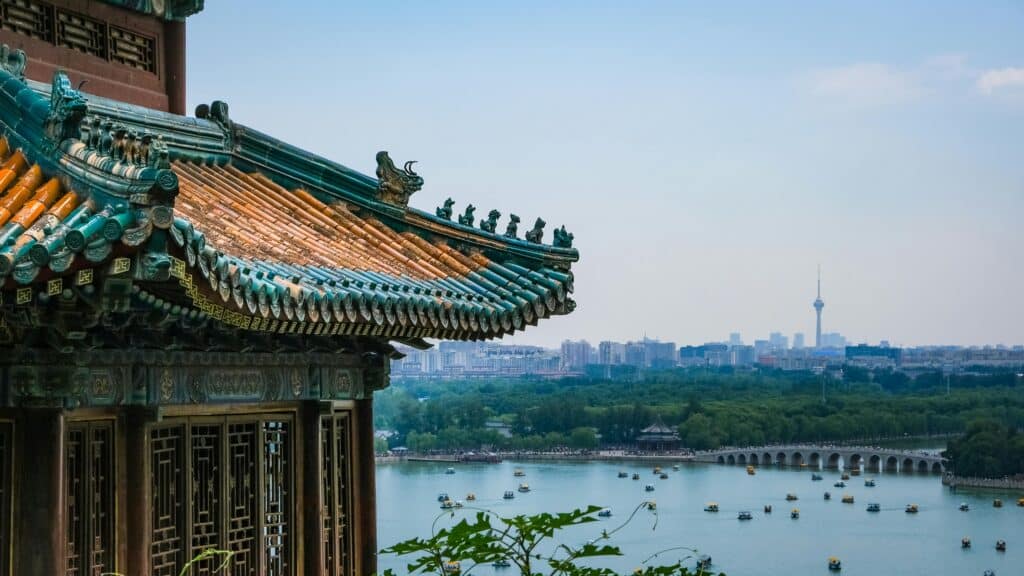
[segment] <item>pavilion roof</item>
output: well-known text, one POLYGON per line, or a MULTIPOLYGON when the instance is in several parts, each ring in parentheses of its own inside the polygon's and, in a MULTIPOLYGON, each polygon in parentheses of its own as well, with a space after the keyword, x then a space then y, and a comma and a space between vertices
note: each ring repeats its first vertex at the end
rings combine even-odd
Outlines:
POLYGON ((472 220, 451 221, 451 202, 433 214, 408 207, 408 199, 423 183, 411 167, 397 168, 385 152, 378 153, 378 178, 367 176, 231 121, 224 102, 198 108, 196 117, 183 117, 79 93, 60 72, 51 86, 23 80, 24 57, 3 47, 0 65, 0 288, 33 298, 39 292, 79 284, 94 273, 131 278, 134 307, 150 307, 194 319, 211 319, 243 330, 331 335, 370 335, 409 340, 421 338, 480 339, 506 335, 546 317, 573 311, 571 264, 579 258, 564 227, 556 232, 556 246, 542 244, 542 220, 522 239, 515 225, 499 232, 495 217, 474 228, 472 220))

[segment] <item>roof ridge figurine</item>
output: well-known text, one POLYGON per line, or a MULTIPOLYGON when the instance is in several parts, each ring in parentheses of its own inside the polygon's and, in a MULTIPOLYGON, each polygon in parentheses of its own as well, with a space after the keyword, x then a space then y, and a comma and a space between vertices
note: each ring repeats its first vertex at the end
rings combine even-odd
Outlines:
POLYGON ((408 205, 409 197, 422 188, 424 181, 411 167, 417 161, 407 161, 402 169, 398 169, 390 157, 387 151, 379 151, 376 155, 377 168, 376 173, 378 180, 378 199, 387 203, 404 207, 408 205))

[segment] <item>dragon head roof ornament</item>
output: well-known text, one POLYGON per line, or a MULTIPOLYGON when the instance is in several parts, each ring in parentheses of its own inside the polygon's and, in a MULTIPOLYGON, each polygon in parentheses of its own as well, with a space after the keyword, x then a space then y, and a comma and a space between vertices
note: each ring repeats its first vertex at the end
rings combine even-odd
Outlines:
POLYGON ((390 204, 404 207, 408 205, 409 197, 422 188, 424 181, 411 167, 416 161, 407 161, 402 169, 397 168, 386 150, 376 153, 377 168, 376 173, 378 180, 377 199, 390 204))
POLYGON ((67 138, 80 138, 80 124, 88 110, 85 97, 77 90, 73 88, 67 75, 59 70, 54 73, 51 90, 50 108, 46 121, 45 129, 54 147, 67 138))

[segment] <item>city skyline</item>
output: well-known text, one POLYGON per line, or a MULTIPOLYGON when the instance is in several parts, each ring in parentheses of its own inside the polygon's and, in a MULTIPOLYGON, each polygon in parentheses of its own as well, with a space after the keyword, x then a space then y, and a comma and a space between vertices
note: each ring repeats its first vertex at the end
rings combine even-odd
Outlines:
POLYGON ((232 118, 372 176, 378 149, 413 161, 426 183, 410 204, 429 213, 451 196, 460 210, 472 199, 480 214, 492 209, 548 221, 545 240, 563 223, 573 234, 582 259, 575 267, 577 311, 505 342, 552 345, 581 334, 598 341, 635 333, 690 343, 737 330, 752 334, 802 332, 814 338, 813 277, 817 263, 823 266, 828 304, 822 331, 841 331, 855 341, 888 339, 902 345, 1024 343, 1024 270, 1018 265, 1024 240, 1024 165, 1017 150, 1024 127, 1024 47, 1019 38, 1024 15, 1020 3, 855 2, 699 3, 641 0, 629 3, 527 2, 513 6, 464 2, 343 4, 314 1, 298 12, 285 3, 251 2, 241 14, 232 3, 209 3, 201 18, 189 23, 189 107, 227 97, 232 118), (283 29, 307 31, 256 60, 250 54, 283 29), (202 65, 210 53, 232 66, 202 65), (300 106, 295 105, 295 86, 307 86, 300 106), (380 42, 379 22, 388 22, 387 42, 380 42), (307 55, 331 53, 329 66, 307 55), (227 28, 236 41, 222 41, 227 28))

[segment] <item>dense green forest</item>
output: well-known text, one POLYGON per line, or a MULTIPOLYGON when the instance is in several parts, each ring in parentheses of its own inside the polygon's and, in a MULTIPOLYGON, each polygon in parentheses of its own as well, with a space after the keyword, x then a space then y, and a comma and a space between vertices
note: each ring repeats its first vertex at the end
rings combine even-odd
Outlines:
POLYGON ((950 442, 947 450, 944 454, 950 461, 954 473, 961 476, 995 478, 1024 474, 1024 434, 1019 433, 1016 429, 990 419, 972 421, 968 426, 965 435, 950 442))
POLYGON ((696 449, 797 441, 835 441, 963 432, 971 421, 986 416, 1014 429, 1024 428, 1024 383, 1015 373, 952 377, 949 386, 941 374, 925 374, 913 380, 900 373, 847 370, 842 380, 812 374, 776 371, 745 373, 675 370, 647 375, 643 381, 620 381, 586 378, 568 378, 560 380, 410 381, 393 383, 389 389, 375 395, 377 427, 398 432, 389 445, 404 445, 414 450, 473 448, 545 449, 560 446, 588 448, 598 445, 629 445, 641 430, 657 420, 678 429, 685 447, 696 449), (513 437, 508 439, 484 424, 497 421, 510 425, 513 437))

